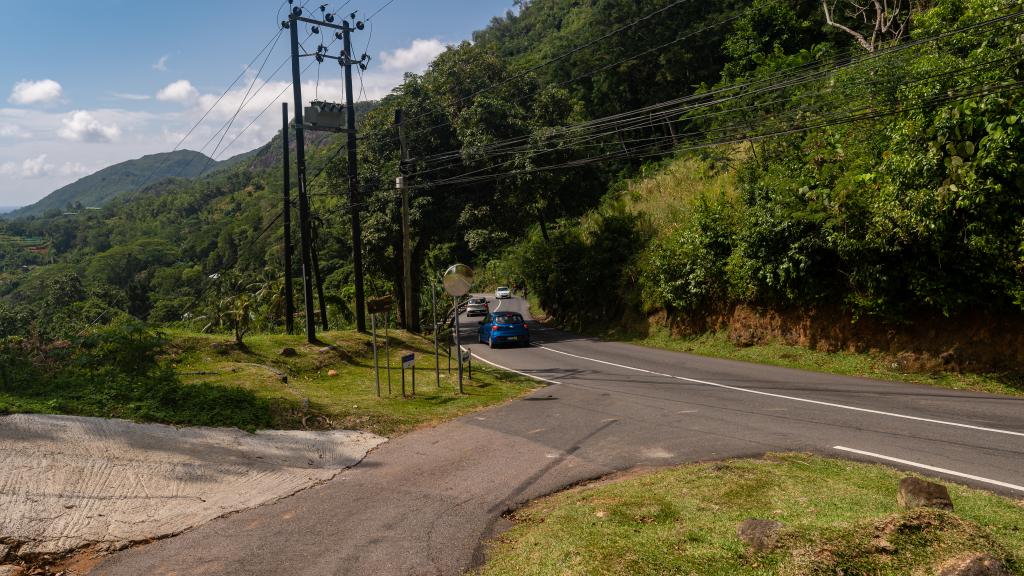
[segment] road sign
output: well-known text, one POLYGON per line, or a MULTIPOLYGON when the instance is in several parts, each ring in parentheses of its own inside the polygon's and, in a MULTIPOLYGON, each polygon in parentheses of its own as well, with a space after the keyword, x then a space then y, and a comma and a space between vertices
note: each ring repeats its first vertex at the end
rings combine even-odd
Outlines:
POLYGON ((416 354, 412 353, 401 356, 402 368, 410 368, 414 367, 415 361, 415 355, 416 354))
POLYGON ((446 292, 453 297, 460 297, 468 293, 473 283, 473 271, 470 267, 463 264, 455 264, 447 269, 443 277, 443 285, 446 292))
POLYGON ((387 312, 393 307, 393 297, 389 295, 376 298, 372 298, 367 301, 367 305, 368 311, 372 314, 387 312))

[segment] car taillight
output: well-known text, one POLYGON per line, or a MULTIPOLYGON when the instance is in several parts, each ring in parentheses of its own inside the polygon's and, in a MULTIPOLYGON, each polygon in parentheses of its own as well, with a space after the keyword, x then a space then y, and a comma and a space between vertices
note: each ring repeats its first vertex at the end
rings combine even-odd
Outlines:
POLYGON ((498 330, 498 326, 496 325, 492 325, 491 330, 492 331, 496 331, 498 330))
POLYGON ((528 329, 528 325, 527 324, 523 324, 523 328, 526 329, 528 329))

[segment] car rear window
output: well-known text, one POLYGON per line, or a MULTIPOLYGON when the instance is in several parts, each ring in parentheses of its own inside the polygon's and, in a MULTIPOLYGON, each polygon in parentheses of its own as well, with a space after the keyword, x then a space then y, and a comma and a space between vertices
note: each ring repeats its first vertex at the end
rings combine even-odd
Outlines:
POLYGON ((484 298, 472 298, 467 302, 470 304, 482 304, 486 303, 486 299, 484 298))
POLYGON ((510 324, 523 323, 524 321, 522 316, 518 314, 508 314, 504 315, 499 315, 495 316, 495 324, 510 324))

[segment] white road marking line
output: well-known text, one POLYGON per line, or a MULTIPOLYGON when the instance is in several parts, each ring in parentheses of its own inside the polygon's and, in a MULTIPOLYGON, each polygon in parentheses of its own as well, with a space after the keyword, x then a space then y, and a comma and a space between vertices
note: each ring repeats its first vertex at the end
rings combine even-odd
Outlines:
POLYGON ((471 353, 473 357, 478 359, 481 361, 500 369, 515 373, 525 377, 553 384, 561 384, 561 382, 529 374, 506 367, 488 360, 474 353, 471 353))
POLYGON ((931 423, 988 432, 1024 437, 1024 432, 1020 432, 984 427, 961 423, 914 416, 859 407, 780 394, 721 384, 708 381, 667 374, 630 366, 618 364, 565 352, 537 344, 537 348, 564 355, 616 367, 668 378, 737 391, 842 409, 897 418, 931 423))
POLYGON ((498 299, 498 303, 494 310, 494 312, 497 312, 500 308, 502 304, 503 303, 501 299, 498 299))
POLYGON ((914 467, 945 474, 960 477, 1024 492, 1024 486, 1017 485, 1000 481, 933 466, 865 451, 855 449, 841 446, 834 446, 833 449, 848 452, 914 467))

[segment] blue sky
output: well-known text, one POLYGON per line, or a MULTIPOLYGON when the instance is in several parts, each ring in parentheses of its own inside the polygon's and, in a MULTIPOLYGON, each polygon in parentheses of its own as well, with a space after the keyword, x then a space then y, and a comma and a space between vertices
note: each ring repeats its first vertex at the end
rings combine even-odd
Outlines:
MULTIPOLYGON (((287 32, 279 37, 262 73, 257 75, 263 56, 249 70, 245 67, 276 34, 287 9, 280 0, 177 0, 173 2, 111 0, 52 0, 46 3, 22 2, 5 4, 5 29, 0 48, 0 206, 25 205, 74 180, 109 165, 146 154, 171 150, 241 72, 243 76, 181 147, 196 150, 214 138, 204 152, 213 155, 219 131, 230 120, 252 85, 249 99, 214 156, 220 159, 257 147, 270 138, 280 125, 279 102, 292 96, 277 97, 291 79, 288 63, 271 75, 288 56, 287 32), (257 114, 270 104, 270 110, 260 118, 257 114)), ((512 8, 512 0, 393 0, 353 37, 356 48, 373 56, 357 96, 370 99, 384 96, 408 72, 420 72, 445 45, 467 39, 493 17, 512 8)), ((339 66, 328 61, 322 65, 318 84, 315 64, 303 77, 303 99, 319 96, 340 100, 342 96, 339 66)), ((388 0, 338 0, 327 5, 330 12, 344 5, 339 17, 358 9, 357 18, 368 18, 388 0)), ((306 10, 318 15, 320 2, 308 0, 306 10)), ((314 36, 305 43, 312 50, 318 42, 314 36)))

